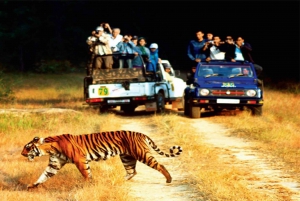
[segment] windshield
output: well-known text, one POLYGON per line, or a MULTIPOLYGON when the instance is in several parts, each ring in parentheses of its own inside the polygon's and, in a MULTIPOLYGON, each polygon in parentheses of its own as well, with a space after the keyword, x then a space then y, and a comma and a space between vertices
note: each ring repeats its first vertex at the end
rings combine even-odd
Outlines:
POLYGON ((245 77, 253 77, 253 73, 251 67, 248 65, 200 65, 197 72, 198 77, 206 77, 204 78, 213 77, 226 77, 230 78, 242 76, 245 77))

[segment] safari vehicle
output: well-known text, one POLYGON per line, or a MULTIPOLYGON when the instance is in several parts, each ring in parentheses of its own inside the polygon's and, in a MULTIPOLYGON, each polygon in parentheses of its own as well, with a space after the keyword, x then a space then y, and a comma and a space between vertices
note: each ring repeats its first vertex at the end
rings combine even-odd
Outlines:
MULTIPOLYGON (((101 69, 94 69, 92 75, 84 77, 84 98, 86 103, 91 106, 100 108, 100 112, 105 112, 110 108, 114 108, 118 106, 126 113, 133 113, 138 106, 144 105, 147 111, 155 111, 160 113, 164 112, 166 103, 172 104, 172 108, 183 108, 182 102, 182 98, 186 83, 181 79, 176 77, 174 69, 171 66, 171 72, 172 82, 166 80, 166 78, 163 65, 170 64, 168 60, 162 60, 162 63, 158 65, 156 73, 146 71, 146 65, 141 56, 136 56, 132 55, 133 60, 133 68, 123 68, 101 69)), ((113 62, 118 64, 118 59, 113 62)))
POLYGON ((263 97, 263 82, 258 79, 253 64, 248 62, 241 62, 211 61, 209 62, 200 62, 198 63, 194 77, 188 77, 189 79, 193 79, 193 84, 187 86, 185 90, 184 100, 184 114, 193 118, 201 118, 201 112, 210 111, 220 112, 224 109, 229 110, 249 110, 252 115, 262 115, 263 97))

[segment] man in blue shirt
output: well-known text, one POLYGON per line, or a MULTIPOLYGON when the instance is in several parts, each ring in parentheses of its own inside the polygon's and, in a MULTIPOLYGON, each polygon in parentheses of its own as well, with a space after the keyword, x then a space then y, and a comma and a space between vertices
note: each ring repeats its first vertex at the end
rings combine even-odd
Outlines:
POLYGON ((125 37, 124 35, 124 41, 119 42, 116 46, 121 54, 119 58, 119 68, 123 68, 124 66, 124 61, 126 61, 129 69, 133 67, 132 62, 133 57, 129 55, 133 55, 133 53, 136 57, 139 54, 141 54, 141 52, 135 45, 131 40, 130 42, 130 38, 126 35, 125 37))
POLYGON ((202 31, 197 31, 196 34, 196 40, 192 40, 190 41, 188 46, 187 53, 188 56, 191 61, 192 67, 198 66, 196 65, 202 60, 204 61, 206 58, 205 52, 203 51, 203 47, 207 41, 207 40, 203 38, 204 34, 202 31))

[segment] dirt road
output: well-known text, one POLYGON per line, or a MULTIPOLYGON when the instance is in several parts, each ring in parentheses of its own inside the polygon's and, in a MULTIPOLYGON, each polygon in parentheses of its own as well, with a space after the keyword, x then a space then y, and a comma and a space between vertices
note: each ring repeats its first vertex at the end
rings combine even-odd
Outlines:
MULTIPOLYGON (((230 130, 220 125, 204 119, 190 119, 190 125, 195 127, 196 132, 192 135, 198 135, 202 137, 207 144, 220 152, 219 156, 224 162, 232 165, 253 175, 249 185, 248 188, 264 191, 264 193, 274 196, 279 193, 283 201, 287 196, 287 200, 300 200, 300 185, 293 179, 293 175, 286 171, 283 163, 279 163, 271 156, 265 155, 258 151, 255 143, 250 141, 246 141, 240 138, 230 136, 230 130), (201 131, 197 128, 201 127, 201 131)), ((174 181, 170 184, 162 183, 162 175, 158 172, 151 169, 143 164, 138 163, 137 170, 142 173, 134 178, 134 182, 130 182, 132 190, 132 196, 138 200, 149 201, 157 200, 166 201, 202 200, 200 194, 187 185, 185 174, 183 170, 176 168, 174 160, 159 158, 158 161, 165 165, 172 174, 174 181)), ((141 125, 137 125, 131 118, 125 120, 122 129, 137 130, 152 134, 152 137, 159 139, 159 134, 155 134, 147 124, 141 125)), ((180 118, 186 118, 181 115, 178 120, 180 123, 180 118)))

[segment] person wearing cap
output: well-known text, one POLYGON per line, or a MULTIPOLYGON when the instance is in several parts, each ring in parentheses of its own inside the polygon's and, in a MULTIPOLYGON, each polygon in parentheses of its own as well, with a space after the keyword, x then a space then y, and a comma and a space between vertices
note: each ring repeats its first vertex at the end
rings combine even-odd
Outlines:
MULTIPOLYGON (((95 42, 94 50, 95 58, 95 68, 100 69, 102 68, 102 64, 104 64, 104 67, 110 69, 108 68, 112 68, 113 61, 112 58, 112 52, 109 46, 109 35, 105 34, 104 31, 103 27, 100 26, 96 28, 96 32, 94 36, 97 38, 95 42)), ((87 42, 88 44, 90 43, 89 38, 87 42)))
POLYGON ((150 52, 149 63, 147 65, 146 70, 149 71, 156 72, 157 67, 158 63, 161 63, 161 61, 158 55, 158 45, 157 43, 153 43, 148 47, 150 48, 150 52))
POLYGON ((166 79, 166 81, 171 82, 173 81, 173 77, 171 77, 171 65, 168 63, 163 63, 164 68, 165 72, 164 70, 164 76, 166 79))

